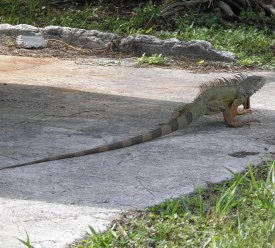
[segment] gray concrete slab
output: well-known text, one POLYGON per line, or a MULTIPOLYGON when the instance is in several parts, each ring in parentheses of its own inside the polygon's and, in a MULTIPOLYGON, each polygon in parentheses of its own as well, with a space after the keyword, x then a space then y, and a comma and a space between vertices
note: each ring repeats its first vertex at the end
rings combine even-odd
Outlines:
MULTIPOLYGON (((127 148, 100 154, 2 171, 0 177, 0 248, 21 247, 16 237, 25 239, 25 230, 36 247, 59 248, 82 236, 89 225, 101 229, 122 210, 140 208, 160 202, 167 198, 192 191, 197 184, 205 185, 207 181, 216 182, 230 177, 224 166, 236 172, 241 171, 250 163, 254 164, 274 156, 275 148, 275 72, 258 72, 266 77, 267 81, 266 85, 252 97, 253 115, 262 121, 240 128, 228 128, 224 123, 221 115, 203 117, 185 129, 154 141, 127 148), (242 151, 259 153, 253 156, 233 157, 228 154, 242 151)), ((190 102, 196 96, 198 85, 213 78, 230 75, 223 73, 195 74, 186 71, 155 68, 134 68, 130 66, 98 66, 93 63, 82 63, 81 61, 0 56, 0 166, 5 166, 53 155, 76 151, 123 139, 150 130, 168 119, 173 109, 183 102, 190 102)))

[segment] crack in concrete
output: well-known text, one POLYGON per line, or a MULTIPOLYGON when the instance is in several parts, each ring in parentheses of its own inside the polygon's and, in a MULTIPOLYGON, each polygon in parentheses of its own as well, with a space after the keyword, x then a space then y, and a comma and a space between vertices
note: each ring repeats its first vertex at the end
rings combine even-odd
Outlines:
POLYGON ((146 186, 142 181, 140 177, 137 176, 135 177, 141 186, 150 194, 155 197, 154 193, 149 189, 150 188, 146 186))

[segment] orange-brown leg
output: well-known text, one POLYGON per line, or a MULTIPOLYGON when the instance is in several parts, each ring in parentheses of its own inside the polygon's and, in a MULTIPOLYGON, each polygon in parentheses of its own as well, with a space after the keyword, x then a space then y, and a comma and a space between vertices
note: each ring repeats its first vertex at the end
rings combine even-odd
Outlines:
POLYGON ((231 127, 238 127, 246 125, 249 125, 250 122, 259 122, 259 120, 255 119, 248 120, 244 121, 240 121, 236 119, 236 115, 238 114, 238 107, 241 103, 242 105, 242 99, 235 99, 230 108, 228 107, 227 106, 223 112, 224 119, 227 124, 231 127))
POLYGON ((251 113, 252 110, 251 109, 247 109, 243 108, 244 109, 237 109, 237 113, 235 114, 239 115, 243 115, 249 113, 251 113))
POLYGON ((249 113, 252 111, 250 107, 250 97, 248 97, 243 104, 243 109, 238 109, 237 111, 237 115, 241 115, 249 113))

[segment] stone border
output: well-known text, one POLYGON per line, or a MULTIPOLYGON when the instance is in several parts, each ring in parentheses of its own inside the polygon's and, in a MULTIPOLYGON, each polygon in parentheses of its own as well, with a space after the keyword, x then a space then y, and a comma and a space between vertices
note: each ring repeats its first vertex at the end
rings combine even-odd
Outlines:
POLYGON ((71 45, 75 45, 90 49, 102 49, 125 53, 133 53, 137 55, 146 54, 146 55, 159 54, 166 56, 181 57, 185 57, 193 59, 202 59, 214 61, 231 62, 236 62, 236 57, 233 53, 216 50, 210 42, 202 40, 195 40, 188 42, 179 41, 178 39, 172 39, 162 40, 150 35, 140 35, 123 37, 113 33, 102 32, 95 30, 89 30, 66 27, 54 26, 49 26, 42 28, 38 28, 30 25, 22 24, 16 25, 4 24, 0 24, 0 34, 12 36, 37 36, 39 35, 47 39, 57 39, 65 42, 71 45))

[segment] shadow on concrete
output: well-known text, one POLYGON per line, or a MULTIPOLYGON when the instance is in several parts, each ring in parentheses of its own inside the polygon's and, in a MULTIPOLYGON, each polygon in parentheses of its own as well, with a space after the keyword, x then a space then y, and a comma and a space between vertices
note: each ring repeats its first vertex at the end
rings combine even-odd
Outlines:
MULTIPOLYGON (((217 181, 225 179, 230 174, 221 166, 227 166, 234 171, 242 170, 248 162, 257 163, 274 149, 275 141, 274 122, 275 111, 263 110, 258 109, 254 114, 262 118, 262 123, 238 129, 227 128, 222 119, 222 115, 203 117, 198 121, 185 129, 154 141, 131 147, 105 153, 2 171, 0 173, 0 197, 4 198, 34 200, 54 203, 73 204, 108 208, 119 207, 123 209, 142 207, 160 202, 164 199, 192 191, 196 183, 204 184, 208 181, 217 181), (240 158, 232 158, 228 154, 242 150, 249 152, 260 152, 255 156, 240 158)), ((0 84, 0 166, 6 166, 42 158, 56 154, 60 154, 92 148, 104 144, 131 137, 154 128, 159 124, 167 121, 172 111, 179 103, 85 92, 61 88, 7 84, 0 84)))

